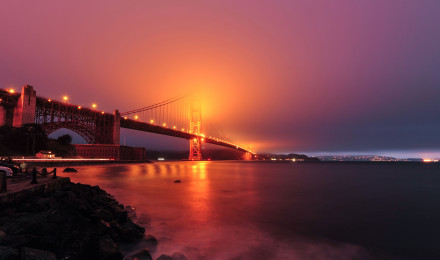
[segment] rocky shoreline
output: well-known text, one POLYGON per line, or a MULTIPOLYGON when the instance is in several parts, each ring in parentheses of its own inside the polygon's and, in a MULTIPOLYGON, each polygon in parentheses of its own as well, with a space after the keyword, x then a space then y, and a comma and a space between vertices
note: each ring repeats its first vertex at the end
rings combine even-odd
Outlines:
POLYGON ((36 195, 25 199, 17 203, 5 205, 0 205, 0 259, 113 259, 152 259, 150 254, 155 252, 157 245, 157 241, 152 235, 145 235, 145 229, 132 221, 129 215, 131 207, 125 207, 117 202, 113 197, 99 187, 81 184, 68 183, 64 187, 45 194, 36 195), (135 243, 140 241, 147 245, 145 249, 133 255, 124 257, 119 248, 120 243, 135 243))

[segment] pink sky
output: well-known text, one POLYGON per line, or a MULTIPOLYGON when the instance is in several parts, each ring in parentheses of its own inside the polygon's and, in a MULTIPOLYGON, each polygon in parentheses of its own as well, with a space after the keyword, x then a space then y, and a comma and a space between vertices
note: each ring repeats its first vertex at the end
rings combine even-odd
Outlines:
MULTIPOLYGON (((309 153, 351 151, 367 152, 374 151, 438 151, 440 142, 440 121, 438 116, 440 91, 440 33, 440 1, 403 1, 385 0, 363 1, 342 0, 328 1, 57 1, 7 1, 0 2, 0 87, 18 89, 25 84, 34 85, 39 95, 55 98, 68 94, 73 102, 88 107, 93 101, 108 112, 118 109, 124 111, 156 103, 162 100, 193 90, 203 93, 207 121, 220 127, 235 141, 242 144, 252 144, 258 152, 304 152, 309 153)), ((148 135, 146 146, 154 146, 155 138, 148 135)), ((132 140, 143 137, 133 133, 126 133, 132 140)), ((172 148, 173 139, 166 143, 172 148)))

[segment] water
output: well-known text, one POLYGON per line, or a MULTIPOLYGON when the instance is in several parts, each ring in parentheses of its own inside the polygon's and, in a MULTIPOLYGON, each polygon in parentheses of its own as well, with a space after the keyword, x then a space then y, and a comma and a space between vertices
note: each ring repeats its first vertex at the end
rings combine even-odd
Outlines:
POLYGON ((151 225, 146 231, 159 238, 159 246, 156 256, 181 252, 191 259, 402 259, 440 259, 440 166, 432 164, 397 164, 279 163, 247 162, 164 162, 152 164, 89 166, 77 167, 79 173, 62 173, 73 181, 99 186, 115 196, 120 203, 135 207, 139 223, 146 225, 151 218, 151 225))

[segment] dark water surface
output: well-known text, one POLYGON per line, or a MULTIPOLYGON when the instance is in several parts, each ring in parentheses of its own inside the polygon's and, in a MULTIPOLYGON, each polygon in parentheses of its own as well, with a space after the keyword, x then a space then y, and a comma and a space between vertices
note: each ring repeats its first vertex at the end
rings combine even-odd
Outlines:
POLYGON ((138 221, 145 223, 151 217, 151 227, 147 231, 158 238, 159 246, 155 258, 163 253, 183 252, 189 259, 440 259, 440 167, 436 164, 417 164, 395 163, 391 164, 305 163, 221 162, 163 162, 151 164, 88 166, 77 167, 79 173, 62 173, 73 181, 99 186, 115 196, 119 202, 136 208, 138 221), (178 178, 182 183, 174 183, 178 178))

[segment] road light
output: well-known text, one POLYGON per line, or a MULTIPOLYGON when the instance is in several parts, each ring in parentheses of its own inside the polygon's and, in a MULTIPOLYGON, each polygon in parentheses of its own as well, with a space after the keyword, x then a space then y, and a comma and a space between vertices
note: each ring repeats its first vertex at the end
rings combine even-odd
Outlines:
POLYGON ((135 115, 134 118, 136 121, 138 119, 138 115, 135 115))
POLYGON ((154 122, 153 118, 152 120, 151 118, 150 123, 153 124, 154 122))

